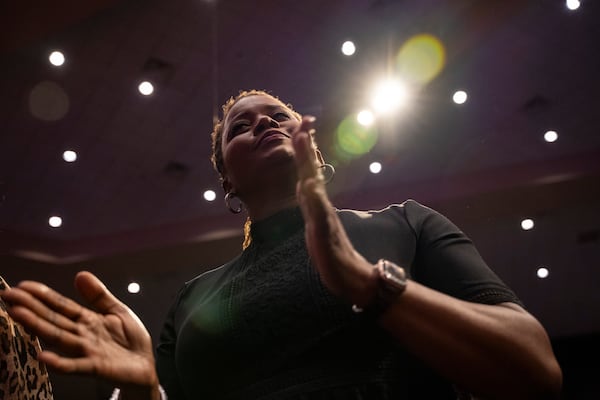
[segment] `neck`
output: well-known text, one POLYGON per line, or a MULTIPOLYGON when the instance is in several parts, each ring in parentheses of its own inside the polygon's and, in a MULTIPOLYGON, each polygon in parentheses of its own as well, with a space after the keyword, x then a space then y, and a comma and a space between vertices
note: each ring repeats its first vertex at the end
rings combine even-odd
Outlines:
POLYGON ((251 191, 246 191, 243 195, 239 194, 252 221, 258 221, 268 217, 282 210, 289 208, 296 207, 298 204, 296 196, 296 186, 295 182, 291 183, 286 183, 279 185, 272 184, 268 185, 261 185, 256 187, 251 191))
POLYGON ((255 200, 250 199, 243 201, 248 211, 248 215, 252 221, 259 221, 287 208, 297 207, 298 203, 296 199, 296 193, 287 196, 270 199, 269 201, 265 201, 265 197, 263 196, 255 200))

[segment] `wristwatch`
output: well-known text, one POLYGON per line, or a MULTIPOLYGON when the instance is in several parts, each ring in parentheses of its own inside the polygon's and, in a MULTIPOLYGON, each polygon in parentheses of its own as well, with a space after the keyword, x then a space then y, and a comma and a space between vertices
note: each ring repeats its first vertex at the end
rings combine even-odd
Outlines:
POLYGON ((377 316, 384 312, 406 289, 407 281, 405 270, 401 267, 385 259, 380 259, 375 266, 378 276, 378 288, 374 302, 365 309, 361 308, 356 305, 352 305, 352 310, 357 313, 361 313, 366 311, 377 316))

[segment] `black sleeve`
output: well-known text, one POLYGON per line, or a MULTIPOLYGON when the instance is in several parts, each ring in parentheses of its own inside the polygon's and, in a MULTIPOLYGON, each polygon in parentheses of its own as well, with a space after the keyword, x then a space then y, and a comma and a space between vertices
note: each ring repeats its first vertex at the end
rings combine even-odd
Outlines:
POLYGON ((178 308, 181 296, 185 289, 185 287, 180 290, 177 296, 174 303, 168 313, 163 326, 159 339, 159 343, 156 350, 156 365, 159 381, 166 393, 169 400, 181 400, 185 399, 179 380, 175 360, 176 343, 177 339, 177 333, 175 329, 175 315, 178 308))
POLYGON ((469 238, 457 227, 443 215, 414 201, 408 200, 405 204, 405 214, 409 224, 414 231, 417 242, 416 253, 411 272, 413 279, 431 288, 463 300, 487 304, 497 304, 503 302, 511 302, 523 305, 517 297, 487 265, 469 238))

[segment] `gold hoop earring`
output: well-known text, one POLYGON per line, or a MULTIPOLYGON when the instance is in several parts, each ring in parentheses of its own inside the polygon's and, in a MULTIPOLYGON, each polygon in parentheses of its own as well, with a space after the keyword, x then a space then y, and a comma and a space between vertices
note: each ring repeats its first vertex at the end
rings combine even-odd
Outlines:
POLYGON ((231 199, 233 198, 237 198, 236 194, 232 192, 227 192, 224 198, 224 201, 226 205, 226 206, 230 211, 231 212, 235 214, 240 214, 243 209, 243 203, 238 197, 239 204, 236 209, 231 206, 231 199))
POLYGON ((327 184, 333 179, 333 178, 335 174, 335 169, 332 164, 326 163, 321 164, 318 168, 323 170, 321 173, 321 177, 326 185, 327 184))

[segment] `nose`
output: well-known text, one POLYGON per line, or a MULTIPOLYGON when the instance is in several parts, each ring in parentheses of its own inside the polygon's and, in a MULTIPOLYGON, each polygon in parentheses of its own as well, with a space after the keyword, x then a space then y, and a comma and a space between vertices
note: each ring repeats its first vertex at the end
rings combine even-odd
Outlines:
POLYGON ((261 116, 260 116, 256 125, 256 132, 259 133, 269 128, 279 128, 280 126, 279 122, 272 118, 268 115, 263 115, 261 116))

